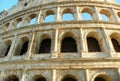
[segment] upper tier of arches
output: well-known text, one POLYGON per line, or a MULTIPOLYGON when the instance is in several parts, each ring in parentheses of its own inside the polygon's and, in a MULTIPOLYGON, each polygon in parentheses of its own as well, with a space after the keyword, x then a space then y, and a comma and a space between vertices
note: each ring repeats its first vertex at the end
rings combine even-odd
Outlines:
POLYGON ((3 32, 15 29, 26 26, 35 25, 33 24, 47 23, 69 21, 95 21, 112 22, 116 23, 117 21, 119 24, 120 20, 120 12, 119 10, 115 10, 111 8, 105 8, 101 7, 89 6, 90 7, 86 6, 82 7, 83 6, 78 6, 76 7, 73 6, 69 7, 60 7, 47 9, 35 11, 25 14, 24 14, 20 16, 16 16, 15 19, 13 16, 13 18, 9 20, 9 17, 7 21, 4 21, 4 20, 0 22, 0 33, 3 32))

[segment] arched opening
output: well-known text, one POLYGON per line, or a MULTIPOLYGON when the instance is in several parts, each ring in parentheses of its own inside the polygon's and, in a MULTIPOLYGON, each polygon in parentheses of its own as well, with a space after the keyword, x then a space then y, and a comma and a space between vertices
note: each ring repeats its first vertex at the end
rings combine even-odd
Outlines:
POLYGON ((96 77, 94 81, 107 81, 101 77, 96 77))
POLYGON ((73 20, 74 20, 73 14, 67 13, 65 14, 63 14, 62 19, 62 21, 73 20))
POLYGON ((17 26, 18 29, 20 27, 22 22, 19 22, 17 26))
POLYGON ((21 55, 23 55, 27 52, 28 48, 29 41, 25 41, 22 46, 22 48, 20 54, 21 55))
POLYGON ((106 15, 102 14, 101 13, 102 20, 105 21, 109 21, 108 17, 106 15))
POLYGON ((39 52, 40 53, 50 53, 51 49, 51 39, 45 39, 40 43, 39 52))
POLYGON ((61 45, 61 51, 62 53, 73 52, 77 52, 77 47, 76 42, 73 38, 69 37, 67 37, 63 39, 61 45))
POLYGON ((43 22, 53 22, 54 20, 54 15, 49 15, 45 17, 45 21, 43 22))
POLYGON ((11 45, 12 41, 11 43, 11 40, 7 40, 9 41, 6 41, 4 47, 5 47, 4 52, 5 50, 4 55, 5 56, 7 56, 9 52, 11 45))
POLYGON ((88 13, 82 13, 82 20, 92 20, 92 16, 88 13))
POLYGON ((42 78, 38 78, 34 81, 47 81, 45 78, 41 77, 42 78))
POLYGON ((120 52, 120 46, 117 40, 113 38, 111 40, 114 48, 116 52, 120 52))
POLYGON ((89 8, 85 8, 81 11, 82 15, 82 20, 92 20, 92 15, 93 13, 91 9, 89 8))
POLYGON ((21 26, 22 22, 22 18, 18 18, 15 23, 16 24, 16 28, 22 27, 21 26))
POLYGON ((69 76, 65 76, 61 81, 78 81, 73 77, 69 76))
POLYGON ((8 77, 3 81, 19 81, 18 77, 14 75, 8 77))
POLYGON ((46 16, 44 22, 53 22, 55 17, 54 15, 54 11, 50 10, 49 10, 47 11, 46 12, 46 16))
POLYGON ((101 52, 101 50, 99 45, 98 40, 92 37, 87 37, 87 41, 88 49, 89 52, 101 52))
POLYGON ((110 77, 105 74, 101 74, 99 75, 96 77, 95 77, 93 81, 112 81, 111 77, 110 77))
POLYGON ((6 31, 8 28, 10 23, 6 23, 3 27, 3 31, 4 29, 6 31))
POLYGON ((37 14, 31 14, 29 17, 29 24, 32 25, 36 23, 36 18, 37 20, 36 15, 37 14))
POLYGON ((117 13, 117 14, 120 19, 120 12, 117 13))
POLYGON ((34 79, 33 77, 34 81, 47 81, 45 77, 44 79, 44 77, 40 75, 36 75, 35 77, 34 75, 34 79))
POLYGON ((106 9, 102 9, 100 12, 102 19, 102 20, 107 21, 111 21, 109 20, 113 18, 111 18, 111 13, 107 10, 106 9))
POLYGON ((74 14, 72 10, 70 9, 65 9, 64 11, 63 9, 62 16, 62 21, 73 20, 74 20, 74 14))
POLYGON ((36 23, 36 16, 34 19, 33 17, 30 21, 30 25, 32 25, 36 23))

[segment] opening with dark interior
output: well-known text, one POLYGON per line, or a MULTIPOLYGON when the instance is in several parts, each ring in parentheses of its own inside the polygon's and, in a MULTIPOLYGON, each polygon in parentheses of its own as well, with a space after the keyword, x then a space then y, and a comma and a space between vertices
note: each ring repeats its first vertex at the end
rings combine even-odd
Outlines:
POLYGON ((101 50, 98 42, 95 38, 91 37, 87 37, 88 50, 90 52, 100 52, 101 50))
POLYGON ((117 40, 113 38, 111 40, 114 48, 116 52, 120 52, 120 46, 117 40))
POLYGON ((63 39, 62 42, 61 48, 61 52, 65 53, 68 52, 77 52, 77 47, 76 42, 73 38, 69 37, 67 37, 63 39))
POLYGON ((39 52, 40 53, 50 53, 51 49, 51 39, 45 39, 40 43, 39 52))

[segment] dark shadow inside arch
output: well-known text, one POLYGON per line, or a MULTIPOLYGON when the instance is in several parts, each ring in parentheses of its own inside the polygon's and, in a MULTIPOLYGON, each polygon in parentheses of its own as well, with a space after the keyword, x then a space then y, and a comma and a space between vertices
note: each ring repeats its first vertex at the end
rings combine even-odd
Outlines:
POLYGON ((11 46, 10 44, 7 48, 5 55, 6 56, 7 56, 11 46))
POLYGON ((39 53, 50 53, 51 49, 51 39, 47 39, 43 40, 40 44, 39 51, 39 53))
POLYGON ((101 77, 96 77, 94 81, 107 81, 101 77))
POLYGON ((73 38, 69 37, 67 37, 62 40, 61 51, 62 53, 73 52, 77 52, 77 47, 76 42, 73 38))
POLYGON ((19 81, 18 77, 14 76, 10 76, 5 80, 3 81, 19 81))
POLYGON ((120 52, 120 46, 117 40, 113 38, 111 40, 114 48, 116 52, 120 52))
POLYGON ((48 81, 46 79, 42 77, 43 78, 38 78, 34 81, 48 81))
POLYGON ((24 44, 22 45, 22 49, 21 50, 20 55, 24 55, 27 51, 28 49, 28 45, 29 41, 28 41, 24 42, 24 44))
POLYGON ((63 81, 75 81, 77 80, 71 77, 67 77, 62 80, 63 81))
POLYGON ((87 37, 88 50, 90 52, 100 52, 101 51, 100 48, 98 41, 96 39, 92 37, 87 37))

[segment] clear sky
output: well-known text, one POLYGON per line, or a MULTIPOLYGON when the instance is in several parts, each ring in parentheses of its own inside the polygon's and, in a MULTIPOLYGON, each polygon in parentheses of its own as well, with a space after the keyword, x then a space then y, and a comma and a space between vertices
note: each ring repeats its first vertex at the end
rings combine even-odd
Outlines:
POLYGON ((4 10, 2 9, 10 9, 13 5, 17 4, 18 0, 0 0, 0 12, 4 10))
MULTIPOLYGON (((0 3, 0 12, 4 10, 2 9, 9 9, 10 8, 18 2, 18 0, 1 0, 0 3)), ((120 4, 120 0, 114 0, 119 4, 120 4)))

